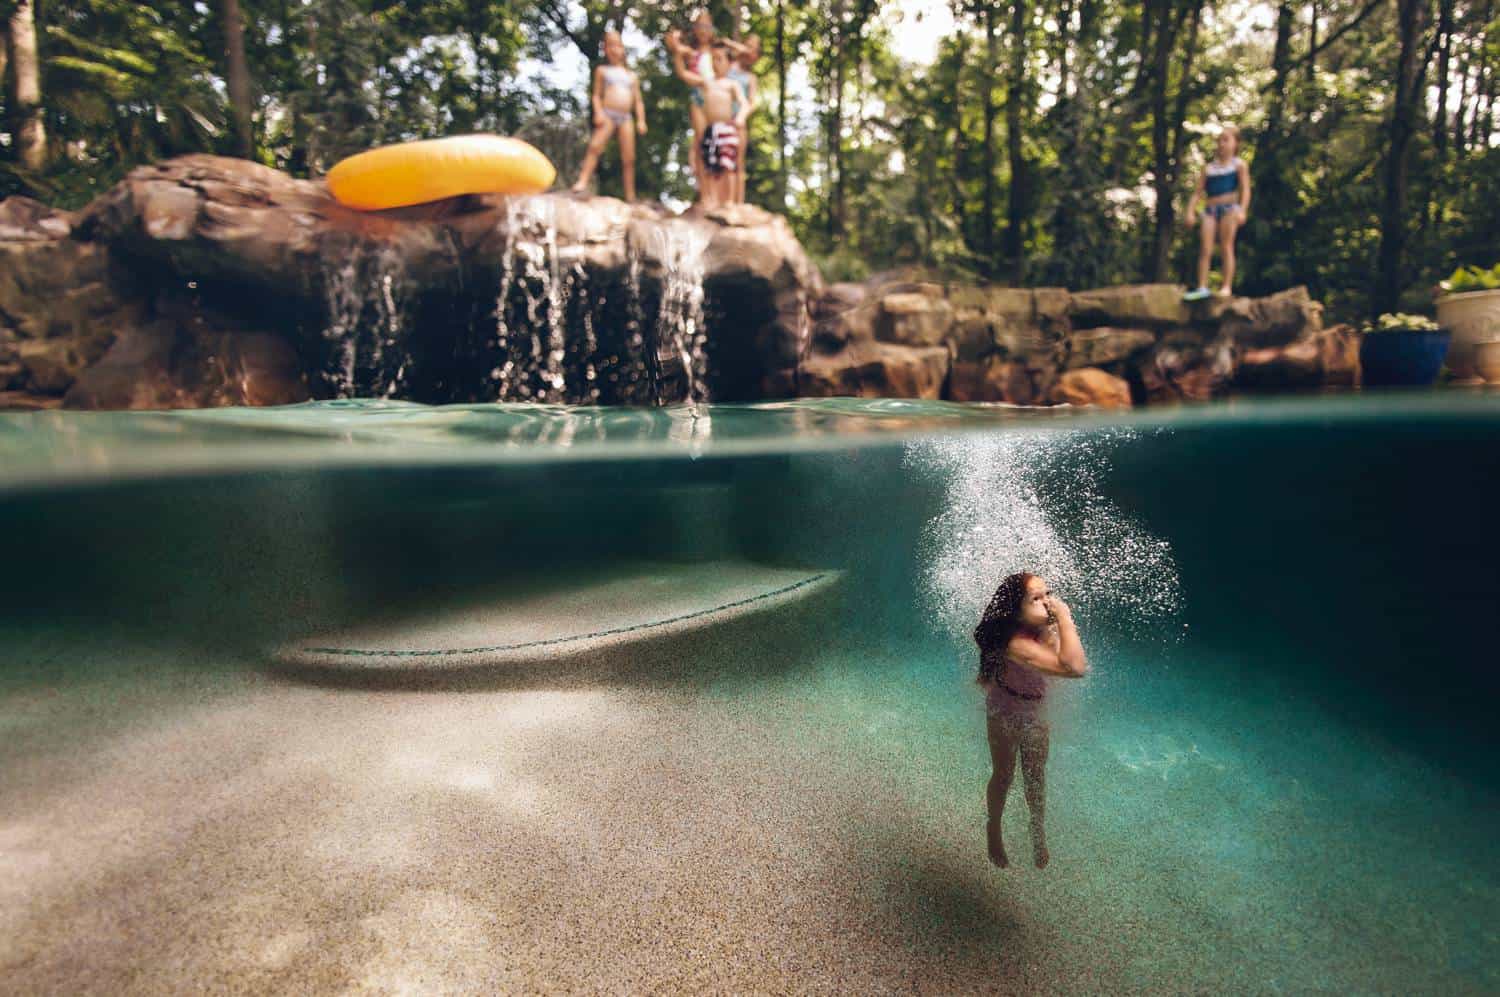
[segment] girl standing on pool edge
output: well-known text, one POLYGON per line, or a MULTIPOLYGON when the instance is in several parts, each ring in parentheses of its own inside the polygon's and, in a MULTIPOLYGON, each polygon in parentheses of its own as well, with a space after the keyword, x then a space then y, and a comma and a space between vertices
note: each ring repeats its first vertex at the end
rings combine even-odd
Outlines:
POLYGON ((1002 838, 1002 815, 1019 754, 1028 809, 1035 865, 1042 869, 1050 861, 1045 836, 1045 772, 1050 736, 1045 710, 1047 676, 1080 678, 1089 668, 1069 606, 1052 594, 1041 577, 1024 572, 1010 575, 997 588, 973 634, 981 654, 977 681, 986 691, 987 735, 994 770, 987 786, 987 839, 990 862, 1001 868, 1009 865, 1002 838))
POLYGON ((1184 221, 1188 227, 1199 226, 1201 237, 1197 288, 1184 295, 1184 300, 1195 301, 1211 296, 1206 285, 1215 241, 1221 248, 1223 278, 1222 296, 1230 296, 1235 272, 1235 239, 1238 228, 1246 220, 1251 196, 1249 170, 1239 155, 1240 134, 1237 126, 1228 123, 1221 129, 1216 142, 1216 155, 1201 174, 1188 204, 1184 221), (1205 198, 1201 221, 1193 218, 1199 197, 1205 198))

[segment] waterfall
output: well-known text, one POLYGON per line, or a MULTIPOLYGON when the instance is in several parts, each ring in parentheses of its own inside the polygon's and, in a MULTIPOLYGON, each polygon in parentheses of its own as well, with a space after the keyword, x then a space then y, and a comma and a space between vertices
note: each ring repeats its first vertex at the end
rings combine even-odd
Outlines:
POLYGON ((333 348, 330 363, 324 374, 338 398, 365 397, 391 398, 404 388, 408 358, 405 302, 410 286, 400 255, 390 244, 359 242, 325 249, 323 271, 326 318, 323 335, 333 348))
POLYGON ((704 319, 704 254, 710 235, 704 226, 672 221, 652 230, 646 247, 628 240, 622 297, 593 286, 579 247, 559 247, 555 202, 547 198, 510 198, 502 220, 504 243, 494 312, 496 363, 489 375, 496 401, 596 404, 603 400, 636 403, 659 402, 663 396, 694 402, 706 401, 707 335, 704 319), (601 343, 598 319, 608 297, 624 312, 621 336, 601 343), (660 271, 656 315, 648 315, 649 294, 643 285, 660 271), (672 387, 664 391, 662 381, 671 380, 672 387))
POLYGON ((681 367, 685 383, 685 401, 691 404, 706 400, 706 332, 703 309, 704 252, 708 243, 708 233, 701 227, 681 222, 664 225, 653 231, 653 248, 663 267, 661 296, 656 325, 658 352, 670 347, 674 359, 681 367))

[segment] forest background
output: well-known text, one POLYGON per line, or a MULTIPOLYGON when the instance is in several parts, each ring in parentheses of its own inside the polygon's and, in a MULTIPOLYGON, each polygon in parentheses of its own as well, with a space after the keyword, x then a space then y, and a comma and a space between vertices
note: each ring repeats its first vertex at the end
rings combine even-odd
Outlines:
MULTIPOLYGON (((1340 319, 1430 307, 1433 284, 1458 265, 1500 262, 1500 144, 1495 115, 1500 39, 1498 0, 1012 0, 1008 3, 961 0, 751 0, 708 4, 721 33, 762 38, 761 107, 752 120, 748 200, 784 213, 830 279, 860 279, 872 271, 912 263, 955 278, 1078 288, 1190 277, 1198 241, 1180 215, 1221 123, 1240 125, 1255 198, 1240 240, 1240 293, 1264 293, 1303 283, 1340 319), (909 59, 911 33, 944 29, 923 59, 909 59)), ((393 3, 382 0, 0 0, 0 196, 20 192, 63 207, 81 206, 139 164, 198 150, 246 157, 300 176, 318 176, 343 156, 383 143, 478 131, 520 135, 546 151, 570 181, 588 137, 587 67, 598 62, 604 30, 621 26, 648 105, 650 130, 639 145, 638 189, 679 208, 692 199, 686 88, 673 77, 661 39, 671 26, 686 28, 695 6, 654 0, 393 3)), ((620 192, 614 149, 602 166, 601 193, 620 192)))

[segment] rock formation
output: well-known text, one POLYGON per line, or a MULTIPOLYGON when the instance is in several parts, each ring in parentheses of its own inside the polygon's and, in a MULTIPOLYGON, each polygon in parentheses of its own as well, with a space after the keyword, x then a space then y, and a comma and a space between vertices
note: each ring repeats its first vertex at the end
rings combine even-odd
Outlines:
POLYGON ((1346 327, 1323 329, 1319 308, 1300 287, 1268 298, 1183 304, 1178 286, 1154 285, 1083 291, 965 286, 900 275, 826 287, 782 217, 740 205, 688 220, 651 206, 557 194, 535 198, 469 197, 388 212, 360 213, 338 206, 320 182, 300 181, 252 162, 208 156, 189 156, 138 169, 79 213, 58 212, 21 197, 0 202, 0 407, 132 408, 283 403, 353 394, 441 402, 516 400, 646 403, 706 396, 720 401, 831 395, 1116 406, 1357 383, 1357 336, 1346 327))
POLYGON ((854 394, 1030 404, 1068 403, 1113 406, 1211 399, 1235 392, 1274 391, 1354 385, 1358 378, 1358 337, 1349 326, 1323 328, 1320 307, 1299 287, 1265 298, 1214 299, 1189 305, 1177 285, 1140 285, 1074 292, 1056 288, 989 288, 885 278, 861 287, 835 285, 818 305, 803 385, 805 394, 854 394))

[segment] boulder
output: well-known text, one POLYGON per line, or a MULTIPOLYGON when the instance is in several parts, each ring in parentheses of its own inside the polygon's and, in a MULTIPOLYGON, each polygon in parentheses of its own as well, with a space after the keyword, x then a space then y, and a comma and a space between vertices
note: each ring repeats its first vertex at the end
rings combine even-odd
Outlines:
POLYGON ((977 362, 955 362, 950 373, 948 395, 949 400, 964 402, 1001 402, 1020 405, 1037 405, 1045 399, 1045 371, 1029 370, 1020 362, 1001 359, 996 355, 977 362))
POLYGON ((1077 325, 1112 325, 1132 327, 1162 327, 1187 325, 1190 320, 1188 305, 1182 301, 1183 287, 1171 284, 1147 284, 1104 288, 1072 293, 1068 312, 1077 325))
POLYGON ((846 396, 939 399, 949 370, 949 353, 946 347, 913 347, 877 342, 853 342, 846 350, 830 355, 809 355, 801 368, 799 386, 801 395, 808 397, 846 396))
POLYGON ((1339 324, 1319 331, 1316 335, 1320 344, 1323 372, 1323 386, 1328 387, 1352 387, 1361 383, 1360 351, 1360 334, 1356 328, 1347 324, 1339 324))
POLYGON ((1130 387, 1127 381, 1098 368, 1086 367, 1065 371, 1050 391, 1049 400, 1055 403, 1127 409, 1132 405, 1130 387))
POLYGON ((202 321, 202 316, 173 315, 123 330, 105 356, 82 373, 63 399, 64 407, 79 409, 152 409, 235 405, 250 406, 290 404, 305 401, 312 397, 299 359, 286 339, 270 332, 245 330, 223 331, 229 320, 202 321))
POLYGON ((1036 317, 1035 295, 1032 289, 985 285, 956 285, 948 288, 948 297, 954 309, 970 309, 995 317, 1003 316, 1029 323, 1036 317))
POLYGON ((947 299, 920 291, 885 293, 879 300, 880 309, 875 326, 875 337, 881 341, 909 346, 936 346, 946 341, 953 327, 953 310, 947 299))
POLYGON ((1242 349, 1251 350, 1290 344, 1304 336, 1322 330, 1321 305, 1311 300, 1305 287, 1297 287, 1262 298, 1234 298, 1218 318, 1220 328, 1242 349))
POLYGON ((48 242, 69 237, 74 219, 71 213, 58 210, 23 196, 13 196, 0 201, 0 243, 33 241, 48 242))
POLYGON ((1234 372, 1233 344, 1226 337, 1218 336, 1210 340, 1192 330, 1170 330, 1137 364, 1135 370, 1148 402, 1167 403, 1186 401, 1206 401, 1226 394, 1234 372))
MULTIPOLYGON (((26 392, 41 398, 60 398, 84 368, 98 360, 108 348, 117 330, 136 321, 144 306, 133 296, 130 279, 115 266, 106 247, 72 239, 69 217, 22 198, 10 198, 0 203, 0 389, 26 392)), ((20 404, 22 399, 13 396, 9 403, 20 404)))
POLYGON ((1152 347, 1156 342, 1156 335, 1148 330, 1099 327, 1075 332, 1068 337, 1066 366, 1070 369, 1090 367, 1102 367, 1127 360, 1152 347))
POLYGON ((838 315, 863 303, 869 295, 864 285, 846 282, 838 282, 827 286, 821 295, 817 297, 813 304, 811 315, 815 321, 822 321, 838 315))
POLYGON ((996 351, 996 341, 994 320, 984 312, 971 309, 958 309, 955 314, 951 340, 954 346, 956 362, 972 363, 996 351))
POLYGON ((1237 388, 1273 392, 1353 385, 1359 382, 1359 334, 1352 326, 1340 325, 1324 330, 1318 330, 1287 344, 1242 351, 1234 382, 1237 388))

